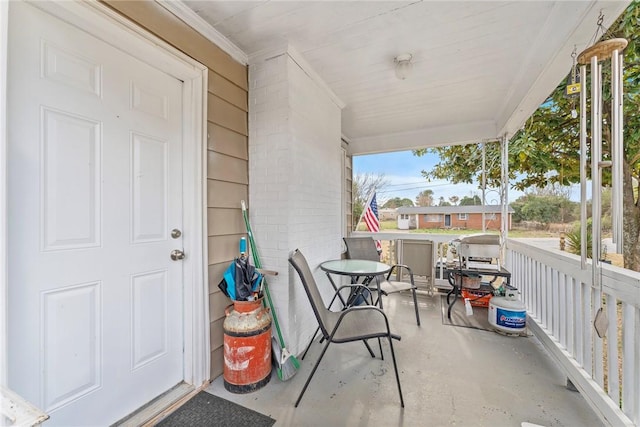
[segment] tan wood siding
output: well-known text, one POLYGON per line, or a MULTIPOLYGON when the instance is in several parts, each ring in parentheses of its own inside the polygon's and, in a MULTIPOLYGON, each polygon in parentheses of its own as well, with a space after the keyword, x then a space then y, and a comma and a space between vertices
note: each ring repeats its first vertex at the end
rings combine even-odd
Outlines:
POLYGON ((245 233, 245 226, 242 215, 241 210, 237 209, 213 208, 209 208, 207 217, 208 225, 208 235, 210 236, 230 234, 241 234, 245 233))
MULTIPOLYGON (((208 266, 209 278, 209 293, 220 292, 218 285, 221 279, 224 272, 230 263, 228 261, 223 263, 215 264, 211 264, 208 266)), ((220 317, 224 313, 219 313, 220 317)))
POLYGON ((208 207, 240 208, 241 204, 241 200, 247 200, 248 196, 248 189, 246 184, 242 184, 212 180, 208 180, 207 185, 208 207))
MULTIPOLYGON (((217 372, 221 373, 218 376, 222 374, 223 370, 223 347, 221 346, 211 352, 210 357, 210 369, 212 373, 217 372)), ((216 325, 212 325, 212 327, 219 327, 216 325)))
POLYGON ((209 93, 207 101, 208 109, 208 121, 219 125, 243 135, 248 135, 248 129, 247 112, 216 96, 209 93))
POLYGON ((243 184, 248 184, 248 163, 246 160, 240 159, 223 154, 208 150, 207 167, 207 175, 209 179, 216 180, 226 181, 243 184))
POLYGON ((222 347, 223 345, 223 323, 226 316, 222 318, 215 321, 211 322, 210 335, 210 342, 213 343, 220 343, 209 350, 212 351, 222 347))
POLYGON ((222 328, 223 322, 226 317, 224 309, 230 302, 228 298, 224 296, 218 286, 224 272, 230 264, 228 261, 223 263, 215 264, 209 266, 209 304, 210 326, 210 352, 222 347, 223 343, 223 330, 222 328))
POLYGON ((248 158, 248 138, 246 136, 210 122, 208 122, 208 149, 231 156, 247 160, 248 158))
POLYGON ((224 309, 230 304, 229 300, 225 301, 219 298, 213 298, 217 294, 215 293, 211 294, 209 298, 210 304, 210 314, 211 318, 219 318, 218 313, 222 313, 224 318, 224 309))
POLYGON ((235 106, 245 111, 248 111, 248 106, 247 91, 214 72, 208 73, 208 90, 218 97, 226 100, 235 106))
POLYGON ((225 269, 237 254, 239 238, 245 233, 239 201, 248 199, 248 125, 247 68, 154 1, 129 1, 103 0, 107 5, 209 68, 207 102, 208 106, 207 175, 207 211, 209 267, 209 285, 211 356, 211 379, 223 373, 223 360, 222 323, 224 319, 224 308, 231 302, 217 287, 225 269))
POLYGON ((243 236, 239 235, 227 235, 223 236, 214 236, 208 237, 208 243, 210 248, 215 247, 216 251, 209 251, 209 264, 214 264, 218 263, 229 262, 235 258, 238 254, 239 244, 239 239, 243 236))

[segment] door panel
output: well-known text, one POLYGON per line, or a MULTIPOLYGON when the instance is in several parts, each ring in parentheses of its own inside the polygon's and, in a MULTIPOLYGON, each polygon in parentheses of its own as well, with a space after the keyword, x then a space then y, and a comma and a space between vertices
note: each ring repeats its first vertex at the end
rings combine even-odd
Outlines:
POLYGON ((100 336, 101 322, 101 282, 93 282, 42 293, 42 324, 43 338, 42 345, 43 369, 46 374, 43 379, 44 406, 53 410, 97 389, 101 382, 100 376, 102 362, 101 341, 94 338, 100 336), (74 366, 73 370, 58 369, 68 363, 74 366))
POLYGON ((182 262, 169 259, 172 249, 182 249, 182 238, 172 239, 169 230, 182 227, 182 82, 28 4, 11 1, 9 25, 9 243, 9 386, 52 415, 47 425, 110 425, 183 380, 182 262))
POLYGON ((130 228, 133 230, 132 243, 140 243, 167 240, 167 220, 166 222, 168 196, 167 192, 168 176, 168 141, 134 133, 132 133, 132 173, 129 181, 133 183, 132 192, 132 213, 133 223, 130 228))
POLYGON ((101 147, 101 125, 98 121, 72 114, 43 107, 40 126, 42 130, 42 210, 43 250, 51 250, 87 248, 101 246, 100 234, 101 226, 100 217, 101 187, 100 183, 101 147))
POLYGON ((168 302, 166 298, 167 292, 167 271, 157 271, 138 274, 132 276, 132 298, 131 302, 132 324, 132 370, 137 369, 153 360, 167 353, 167 317, 164 308, 168 302))

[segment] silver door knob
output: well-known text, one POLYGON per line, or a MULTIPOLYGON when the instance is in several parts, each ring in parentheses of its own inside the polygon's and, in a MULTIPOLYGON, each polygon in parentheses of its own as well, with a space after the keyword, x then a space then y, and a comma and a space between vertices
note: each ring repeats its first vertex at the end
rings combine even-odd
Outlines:
POLYGON ((184 259, 185 258, 185 254, 182 250, 176 249, 174 249, 171 253, 170 255, 171 259, 175 261, 184 259))

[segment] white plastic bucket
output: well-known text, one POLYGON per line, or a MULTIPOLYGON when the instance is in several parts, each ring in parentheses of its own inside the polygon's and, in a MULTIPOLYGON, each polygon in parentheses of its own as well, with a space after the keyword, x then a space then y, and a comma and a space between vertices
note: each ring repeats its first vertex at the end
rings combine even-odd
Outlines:
POLYGON ((498 330, 508 333, 519 333, 524 331, 526 326, 526 311, 523 303, 517 300, 510 300, 503 297, 492 297, 489 303, 488 316, 488 320, 491 325, 498 330))

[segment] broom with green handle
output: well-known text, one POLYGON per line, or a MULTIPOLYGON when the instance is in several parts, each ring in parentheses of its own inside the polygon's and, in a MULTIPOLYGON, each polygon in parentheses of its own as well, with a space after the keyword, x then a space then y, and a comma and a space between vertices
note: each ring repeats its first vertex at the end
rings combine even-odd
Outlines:
MULTIPOLYGON (((277 374, 280 380, 286 381, 295 375, 300 366, 300 364, 296 357, 290 353, 286 348, 279 324, 266 279, 263 277, 264 292, 269 306, 278 336, 279 342, 273 340, 274 345, 275 359, 277 367, 277 374)), ((262 266, 258 254, 250 224, 246 205, 244 200, 241 201, 243 217, 249 240, 250 247, 255 267, 261 270, 262 266)))

